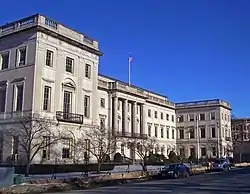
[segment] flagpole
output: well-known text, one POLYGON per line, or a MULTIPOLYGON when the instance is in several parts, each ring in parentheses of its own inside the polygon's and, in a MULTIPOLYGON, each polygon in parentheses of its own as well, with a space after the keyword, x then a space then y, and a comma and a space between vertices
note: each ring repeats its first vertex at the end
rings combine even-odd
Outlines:
POLYGON ((131 64, 130 54, 129 53, 128 64, 128 82, 130 86, 131 82, 130 78, 131 79, 130 77, 131 75, 130 72, 131 74, 130 70, 131 72, 131 66, 130 68, 131 64))

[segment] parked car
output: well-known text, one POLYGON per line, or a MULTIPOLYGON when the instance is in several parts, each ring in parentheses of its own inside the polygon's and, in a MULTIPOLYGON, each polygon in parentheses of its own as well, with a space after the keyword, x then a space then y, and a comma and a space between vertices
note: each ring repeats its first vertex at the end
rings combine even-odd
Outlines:
POLYGON ((185 178, 189 176, 190 174, 190 169, 185 165, 181 163, 177 163, 175 164, 171 164, 166 166, 157 174, 157 178, 175 178, 173 179, 181 178, 185 178))
POLYGON ((231 170, 231 165, 229 160, 227 159, 219 159, 215 160, 212 164, 210 168, 210 171, 225 171, 223 172, 231 170))

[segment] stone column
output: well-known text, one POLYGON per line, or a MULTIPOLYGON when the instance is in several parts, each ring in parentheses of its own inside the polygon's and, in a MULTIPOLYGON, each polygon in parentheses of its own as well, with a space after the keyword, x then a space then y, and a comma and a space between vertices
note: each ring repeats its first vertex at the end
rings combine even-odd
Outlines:
POLYGON ((145 134, 145 128, 146 124, 145 121, 146 121, 145 117, 146 113, 145 115, 146 109, 145 111, 145 106, 146 105, 142 104, 140 106, 140 134, 145 134))
POLYGON ((117 111, 118 99, 117 97, 113 97, 112 100, 112 131, 114 135, 117 131, 118 129, 117 123, 118 125, 117 121, 118 123, 118 119, 117 115, 118 115, 117 111))
POLYGON ((123 113, 122 117, 123 115, 122 122, 123 122, 122 127, 122 132, 125 133, 123 132, 128 132, 128 101, 129 100, 125 99, 123 101, 123 105, 122 109, 123 107, 123 111, 122 115, 123 113))
POLYGON ((136 118, 137 110, 137 104, 138 103, 134 102, 132 104, 132 126, 131 133, 134 134, 132 133, 137 133, 137 128, 136 130, 137 122, 136 118))

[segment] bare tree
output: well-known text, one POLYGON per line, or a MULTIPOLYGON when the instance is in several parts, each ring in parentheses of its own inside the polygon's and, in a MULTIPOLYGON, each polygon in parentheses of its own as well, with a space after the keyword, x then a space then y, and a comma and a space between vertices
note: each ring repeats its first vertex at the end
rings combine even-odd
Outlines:
POLYGON ((84 153, 84 157, 86 161, 87 160, 89 159, 91 155, 95 157, 98 164, 98 166, 97 171, 100 172, 102 164, 107 161, 110 160, 110 155, 116 152, 117 148, 118 148, 118 144, 121 139, 116 136, 112 136, 112 132, 109 128, 94 126, 96 127, 90 128, 89 129, 79 132, 81 133, 80 138, 77 139, 75 147, 76 147, 75 151, 84 153))
POLYGON ((157 144, 157 140, 156 139, 147 137, 147 138, 140 139, 136 139, 132 141, 132 143, 135 147, 134 152, 135 150, 135 152, 141 160, 141 165, 143 169, 143 171, 147 172, 146 164, 147 156, 148 156, 150 152, 152 152, 154 148, 155 148, 157 144))
POLYGON ((247 135, 247 131, 241 128, 243 126, 239 125, 235 125, 235 127, 233 131, 232 132, 233 149, 234 153, 239 153, 239 160, 241 161, 239 161, 241 164, 242 157, 242 153, 244 149, 243 150, 244 144, 244 140, 247 135))
POLYGON ((29 174, 29 169, 32 162, 35 157, 38 153, 44 149, 47 149, 61 139, 59 132, 55 132, 52 128, 53 124, 51 120, 42 116, 38 114, 33 114, 30 113, 26 114, 16 114, 13 118, 11 123, 1 124, 2 127, 4 127, 3 132, 6 137, 5 142, 15 149, 16 154, 18 153, 22 153, 25 160, 26 170, 25 175, 28 176, 29 174), (16 143, 16 148, 13 147, 13 141, 16 143))

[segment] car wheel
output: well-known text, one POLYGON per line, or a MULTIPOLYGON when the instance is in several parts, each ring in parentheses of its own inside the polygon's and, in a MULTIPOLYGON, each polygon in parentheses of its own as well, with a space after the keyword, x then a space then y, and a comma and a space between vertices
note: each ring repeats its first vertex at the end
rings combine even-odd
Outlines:
POLYGON ((173 176, 174 179, 178 179, 178 174, 176 173, 174 173, 173 176))

